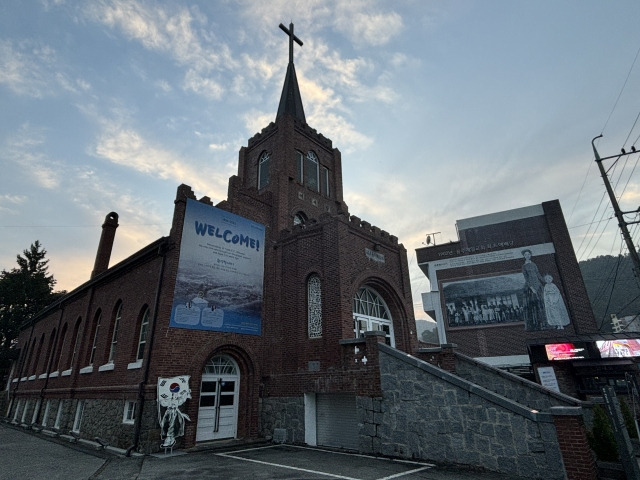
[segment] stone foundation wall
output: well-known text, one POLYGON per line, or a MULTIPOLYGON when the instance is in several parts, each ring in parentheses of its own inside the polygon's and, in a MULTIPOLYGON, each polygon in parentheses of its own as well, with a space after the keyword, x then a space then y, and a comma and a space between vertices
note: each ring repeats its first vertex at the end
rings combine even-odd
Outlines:
MULTIPOLYGON (((107 442, 112 446, 117 448, 126 449, 133 445, 134 439, 134 424, 123 423, 125 403, 128 399, 61 399, 54 398, 42 400, 40 407, 40 411, 36 420, 33 424, 51 430, 55 429, 62 434, 68 434, 73 429, 78 402, 84 401, 84 409, 78 435, 82 438, 93 440, 96 436, 107 442), (48 412, 46 407, 49 400, 48 412), (59 411, 59 420, 56 426, 59 411)), ((155 399, 145 402, 142 419, 143 425, 138 451, 145 453, 159 451, 159 446, 161 442, 157 416, 155 399)), ((32 399, 27 403, 25 399, 15 400, 11 411, 7 417, 11 422, 17 410, 16 422, 31 425, 34 412, 37 406, 37 400, 32 399), (26 408, 25 422, 21 421, 26 408)))
POLYGON ((260 400, 260 437, 267 438, 274 438, 274 432, 278 429, 286 429, 286 435, 284 439, 278 439, 290 443, 305 443, 304 402, 304 397, 267 397, 260 400))
POLYGON ((383 397, 369 400, 360 398, 358 402, 360 419, 362 423, 360 441, 363 452, 382 455, 483 467, 489 470, 535 479, 556 480, 564 479, 564 467, 551 414, 535 412, 514 402, 420 360, 380 344, 380 364, 383 397))

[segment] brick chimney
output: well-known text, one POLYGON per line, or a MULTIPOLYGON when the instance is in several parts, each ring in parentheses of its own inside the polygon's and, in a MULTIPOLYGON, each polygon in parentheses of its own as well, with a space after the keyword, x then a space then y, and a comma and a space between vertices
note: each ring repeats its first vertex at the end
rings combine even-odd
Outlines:
POLYGON ((114 212, 110 212, 105 218, 104 224, 102 226, 102 231, 96 256, 94 268, 91 274, 91 279, 108 269, 114 241, 115 233, 118 226, 118 214, 114 212))

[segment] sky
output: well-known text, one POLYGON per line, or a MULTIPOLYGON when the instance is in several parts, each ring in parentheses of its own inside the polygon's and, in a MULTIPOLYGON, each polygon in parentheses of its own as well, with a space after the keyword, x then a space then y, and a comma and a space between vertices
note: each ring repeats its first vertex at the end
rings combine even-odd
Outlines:
MULTIPOLYGON (((182 182, 191 186, 198 197, 209 196, 214 204, 226 198, 228 178, 237 173, 238 150, 275 118, 288 60, 288 38, 277 26, 293 22, 303 47, 296 46, 294 61, 308 124, 332 140, 342 154, 344 197, 351 213, 395 235, 407 250, 416 318, 424 318, 420 294, 430 289, 428 280, 417 266, 415 250, 424 246, 429 233, 437 244, 457 240, 456 220, 559 199, 578 260, 626 252, 590 146, 593 138, 603 134, 596 144, 602 158, 631 147, 640 137, 640 61, 635 61, 640 48, 640 2, 633 0, 600 1, 437 0, 315 0, 103 1, 25 0, 0 2, 0 270, 16 267, 16 256, 37 240, 44 246, 57 289, 72 290, 89 279, 104 219, 111 210, 120 214, 111 266, 169 232, 176 189, 182 182)), ((605 161, 623 211, 635 211, 640 204, 640 184, 635 167, 639 154, 605 161)), ((637 245, 640 234, 635 223, 631 228, 637 245)))

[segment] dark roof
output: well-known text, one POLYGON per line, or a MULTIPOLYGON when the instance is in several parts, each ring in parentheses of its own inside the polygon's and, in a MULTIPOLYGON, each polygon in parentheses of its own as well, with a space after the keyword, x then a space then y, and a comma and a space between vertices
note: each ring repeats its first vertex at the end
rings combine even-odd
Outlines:
POLYGON ((277 114, 276 121, 281 117, 287 114, 292 116, 296 119, 306 123, 304 111, 294 65, 293 62, 289 62, 279 105, 277 114))

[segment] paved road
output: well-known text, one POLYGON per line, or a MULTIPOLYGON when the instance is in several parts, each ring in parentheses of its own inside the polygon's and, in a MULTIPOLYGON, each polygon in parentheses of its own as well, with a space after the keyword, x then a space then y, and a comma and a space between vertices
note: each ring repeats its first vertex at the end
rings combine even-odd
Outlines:
POLYGON ((117 457, 104 452, 96 452, 78 448, 65 442, 53 441, 43 435, 31 433, 0 422, 0 479, 51 480, 63 479, 104 480, 209 479, 232 480, 253 480, 292 479, 326 480, 333 479, 356 480, 518 480, 511 476, 439 467, 423 462, 398 461, 296 446, 282 445, 239 446, 231 451, 205 451, 183 454, 149 456, 133 458, 117 457))

